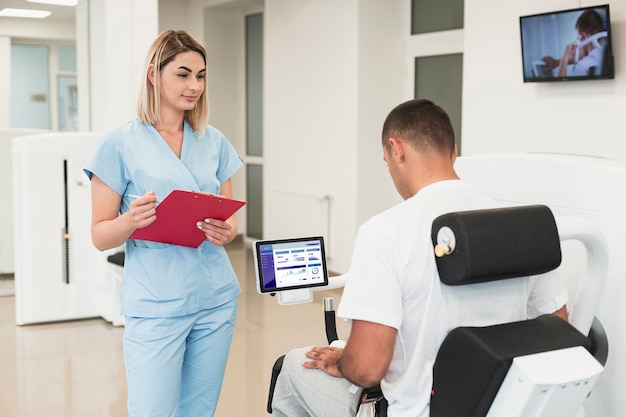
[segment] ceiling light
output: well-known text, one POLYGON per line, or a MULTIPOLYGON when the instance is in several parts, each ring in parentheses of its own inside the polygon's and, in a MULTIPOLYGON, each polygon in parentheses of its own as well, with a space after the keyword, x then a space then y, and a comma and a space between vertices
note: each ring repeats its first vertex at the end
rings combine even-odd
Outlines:
POLYGON ((52 13, 49 11, 37 10, 21 9, 5 8, 0 11, 0 16, 5 17, 12 17, 33 18, 44 18, 50 15, 52 13))
POLYGON ((67 6, 76 6, 78 2, 78 0, 26 0, 29 2, 48 4, 54 5, 67 6))

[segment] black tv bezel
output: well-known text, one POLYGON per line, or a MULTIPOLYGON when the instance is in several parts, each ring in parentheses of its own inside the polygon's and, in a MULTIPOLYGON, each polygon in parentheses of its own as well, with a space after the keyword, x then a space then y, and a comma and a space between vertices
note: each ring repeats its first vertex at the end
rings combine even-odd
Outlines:
POLYGON ((521 16, 519 18, 519 24, 521 48, 522 74, 524 83, 536 83, 577 81, 600 80, 609 80, 615 78, 615 63, 613 53, 612 31, 610 13, 610 4, 599 4, 601 5, 587 6, 560 10, 521 16), (606 48, 608 48, 607 58, 609 59, 609 68, 610 70, 608 74, 599 74, 580 76, 565 76, 543 77, 527 77, 524 68, 525 63, 523 21, 527 19, 551 15, 557 15, 576 12, 583 12, 591 9, 604 9, 606 14, 606 30, 608 34, 608 42, 606 48))

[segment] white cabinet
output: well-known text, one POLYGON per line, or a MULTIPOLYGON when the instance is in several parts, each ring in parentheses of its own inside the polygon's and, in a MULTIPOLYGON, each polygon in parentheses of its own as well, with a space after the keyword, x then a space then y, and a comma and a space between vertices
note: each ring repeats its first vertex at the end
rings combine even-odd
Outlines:
POLYGON ((107 281, 112 279, 106 260, 107 253, 97 251, 90 240, 91 206, 90 182, 82 169, 94 151, 101 135, 94 133, 49 133, 17 137, 12 141, 16 315, 17 325, 103 316, 112 322, 111 301, 119 298, 119 288, 107 281))

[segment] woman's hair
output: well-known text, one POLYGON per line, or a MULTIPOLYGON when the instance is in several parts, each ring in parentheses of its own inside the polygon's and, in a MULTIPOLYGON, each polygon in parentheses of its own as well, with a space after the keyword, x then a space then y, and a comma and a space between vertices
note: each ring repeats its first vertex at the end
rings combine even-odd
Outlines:
MULTIPOLYGON (((161 33, 152 44, 147 55, 144 71, 143 80, 138 105, 138 118, 142 123, 158 125, 160 121, 160 70, 175 58, 177 54, 191 51, 199 53, 203 58, 206 66, 206 50, 195 37, 185 31, 168 30, 161 33), (154 85, 148 78, 148 69, 152 63, 154 67, 154 85)), ((193 109, 185 111, 184 117, 195 131, 199 132, 199 138, 203 135, 208 123, 209 113, 209 108, 207 88, 207 83, 205 82, 203 91, 193 109)))
POLYGON ((383 144, 388 150, 389 144, 389 138, 393 137, 404 140, 416 150, 427 153, 433 152, 451 157, 454 153, 455 139, 454 131, 448 114, 439 106, 429 100, 423 99, 414 99, 403 103, 394 108, 389 114, 383 125, 382 138, 383 144))

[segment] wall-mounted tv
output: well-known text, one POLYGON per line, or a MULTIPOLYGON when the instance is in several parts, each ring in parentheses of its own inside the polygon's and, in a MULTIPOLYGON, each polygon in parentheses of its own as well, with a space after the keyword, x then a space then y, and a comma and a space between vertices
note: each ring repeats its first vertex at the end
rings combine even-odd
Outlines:
POLYGON ((520 16, 520 25, 524 82, 568 81, 577 80, 614 79, 614 63, 612 49, 609 4, 524 16, 520 16))

